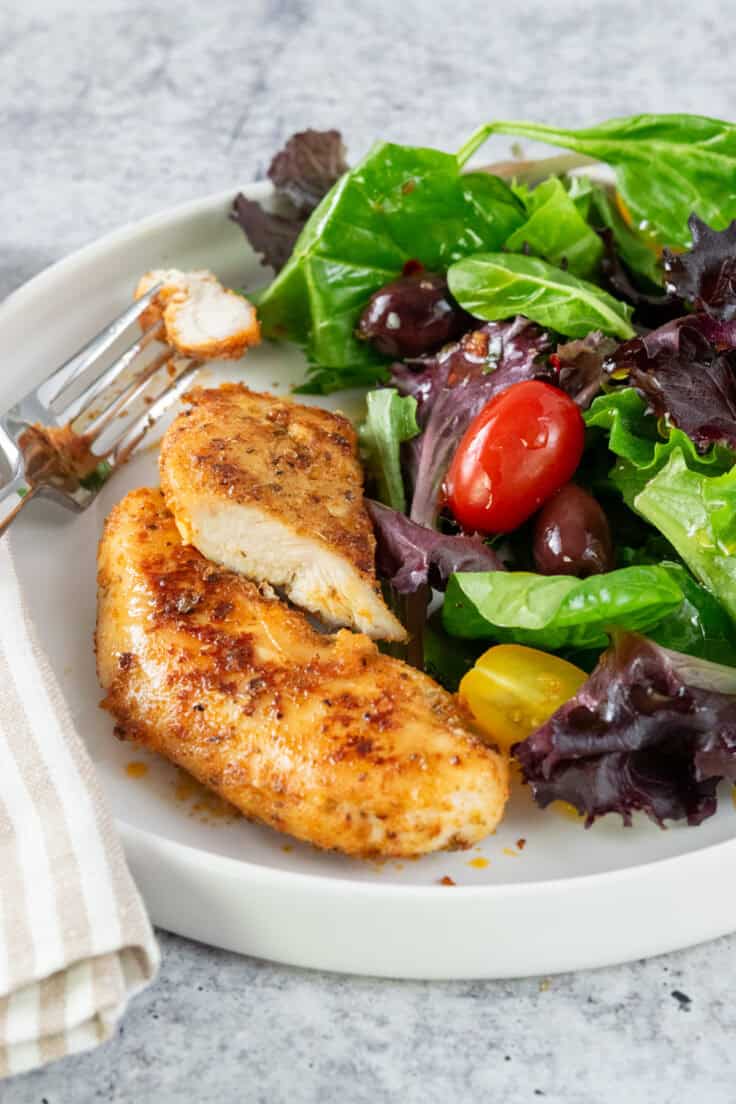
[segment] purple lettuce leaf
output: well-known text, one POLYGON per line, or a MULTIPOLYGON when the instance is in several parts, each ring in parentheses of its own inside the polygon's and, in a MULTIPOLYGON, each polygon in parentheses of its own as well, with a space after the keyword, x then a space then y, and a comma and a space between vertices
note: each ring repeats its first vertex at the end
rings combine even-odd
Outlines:
POLYGON ((736 779, 736 670, 667 650, 636 634, 619 634, 581 689, 529 738, 512 748, 537 803, 543 807, 556 800, 567 801, 586 817, 586 825, 608 812, 618 812, 628 826, 635 811, 643 812, 662 826, 665 820, 685 820, 694 826, 716 812, 716 787, 721 778, 736 779))
POLYGON ((421 525, 434 527, 441 504, 441 495, 443 483, 454 454, 467 428, 494 395, 510 384, 503 382, 503 377, 496 380, 489 376, 463 378, 456 385, 442 387, 435 396, 422 435, 416 439, 413 490, 410 512, 411 519, 421 525))
POLYGON ((535 378, 551 378, 549 368, 537 360, 550 346, 548 334, 520 316, 509 322, 491 322, 469 333, 431 357, 418 358, 408 365, 396 363, 391 370, 391 382, 403 394, 412 394, 417 400, 417 418, 423 429, 423 434, 412 443, 408 466, 414 486, 410 517, 420 525, 433 528, 439 508, 441 487, 454 452, 468 426, 493 395, 520 381, 535 378))
POLYGON ((229 215, 230 219, 240 226, 254 251, 261 256, 261 263, 278 271, 285 265, 291 254, 305 221, 298 213, 280 214, 267 211, 257 202, 239 193, 235 198, 229 215))
MULTIPOLYGON (((417 420, 422 426, 425 422, 437 392, 446 384, 447 374, 446 367, 437 355, 421 358, 411 362, 394 362, 390 368, 390 386, 396 387, 400 394, 413 396, 417 402, 417 420)), ((456 348, 458 342, 449 347, 456 348)))
POLYGON ((720 321, 703 312, 698 312, 677 318, 629 342, 625 342, 619 349, 625 352, 628 346, 641 341, 649 356, 653 357, 662 349, 679 350, 680 332, 683 327, 694 329, 720 350, 736 348, 736 321, 720 321))
MULTIPOLYGON (((511 322, 491 322, 467 333, 459 340, 447 345, 437 353, 394 364, 391 368, 392 383, 403 394, 412 394, 417 400, 420 421, 428 415, 437 396, 444 387, 453 387, 466 379, 487 378, 492 375, 500 381, 499 372, 503 371, 504 386, 529 378, 528 369, 530 361, 534 361, 551 346, 548 335, 522 316, 518 316, 511 322)), ((537 375, 543 374, 544 370, 541 365, 537 367, 537 375)))
POLYGON ((686 318, 640 338, 636 338, 619 346, 612 359, 614 367, 627 370, 630 383, 648 400, 650 410, 686 433, 700 449, 705 450, 716 442, 736 449, 736 352, 729 350, 721 352, 704 335, 701 328, 696 325, 690 326, 686 318))
POLYGON ((288 198, 297 210, 304 215, 310 214, 335 183, 349 168, 345 155, 346 151, 339 131, 333 129, 324 131, 308 129, 290 137, 282 150, 274 156, 267 174, 279 194, 288 198))
POLYGON ((401 594, 414 593, 427 584, 443 591, 451 573, 463 571, 492 571, 505 569, 496 553, 479 538, 459 535, 444 534, 415 523, 399 512, 369 499, 366 506, 374 526, 377 543, 377 568, 380 577, 389 582, 401 594))
POLYGON ((614 350, 604 364, 604 369, 607 375, 619 368, 626 368, 641 358, 644 353, 649 359, 654 359, 662 352, 679 353, 682 329, 695 330, 720 352, 736 348, 736 321, 721 321, 701 311, 677 317, 658 327, 619 344, 614 350))
POLYGON ((558 372, 556 384, 570 396, 583 410, 587 409, 600 390, 602 381, 606 374, 604 366, 609 360, 617 347, 616 341, 604 335, 599 331, 593 331, 584 338, 572 340, 559 346, 549 359, 558 372))
POLYGON ((275 188, 274 211, 269 210, 238 192, 229 213, 230 219, 240 226, 254 251, 261 256, 261 262, 278 272, 284 266, 309 215, 348 167, 340 133, 334 130, 324 131, 307 130, 293 135, 271 163, 267 173, 275 188))
POLYGON ((693 303, 696 309, 724 321, 736 320, 736 219, 722 232, 713 229, 692 213, 688 222, 692 237, 692 248, 686 253, 676 254, 664 249, 664 266, 668 290, 693 303))

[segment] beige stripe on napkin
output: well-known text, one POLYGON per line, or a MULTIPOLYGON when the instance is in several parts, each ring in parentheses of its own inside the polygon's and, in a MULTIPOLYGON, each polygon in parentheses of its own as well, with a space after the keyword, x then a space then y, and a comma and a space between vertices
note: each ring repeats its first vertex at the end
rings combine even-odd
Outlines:
POLYGON ((0 1077, 96 1044, 111 1034, 129 999, 151 979, 158 965, 158 952, 146 914, 126 866, 117 836, 100 794, 94 772, 49 665, 37 643, 21 594, 6 540, 0 544, 0 844, 0 1077))

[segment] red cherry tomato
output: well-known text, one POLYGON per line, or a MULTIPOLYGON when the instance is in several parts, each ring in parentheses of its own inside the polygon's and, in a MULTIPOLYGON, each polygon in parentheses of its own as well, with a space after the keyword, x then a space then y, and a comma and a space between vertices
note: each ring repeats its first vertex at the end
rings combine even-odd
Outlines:
POLYGON ((492 398, 471 423, 458 446, 447 476, 446 491, 448 504, 458 522, 467 530, 488 533, 500 533, 512 531, 528 518, 565 483, 569 481, 578 466, 584 448, 584 424, 578 406, 560 389, 539 381, 525 381, 514 385, 492 398))

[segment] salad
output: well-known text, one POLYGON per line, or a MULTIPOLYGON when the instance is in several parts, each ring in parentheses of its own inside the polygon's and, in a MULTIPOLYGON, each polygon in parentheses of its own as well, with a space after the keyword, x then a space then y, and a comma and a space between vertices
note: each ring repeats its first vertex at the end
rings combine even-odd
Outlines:
POLYGON ((460 695, 490 739, 513 755, 538 804, 568 801, 590 822, 608 812, 698 824, 716 810, 718 782, 736 779, 736 189, 736 126, 719 120, 685 115, 639 115, 576 131, 514 121, 482 126, 455 154, 382 142, 350 169, 337 131, 296 134, 270 164, 275 203, 267 209, 239 194, 230 213, 275 276, 256 297, 264 336, 296 343, 305 350, 309 369, 301 391, 325 394, 348 387, 366 388, 366 417, 360 429, 381 579, 411 635, 407 657, 460 695), (468 161, 493 133, 543 141, 571 152, 542 162, 473 170, 468 161), (602 182, 592 163, 610 165, 616 183, 602 182))

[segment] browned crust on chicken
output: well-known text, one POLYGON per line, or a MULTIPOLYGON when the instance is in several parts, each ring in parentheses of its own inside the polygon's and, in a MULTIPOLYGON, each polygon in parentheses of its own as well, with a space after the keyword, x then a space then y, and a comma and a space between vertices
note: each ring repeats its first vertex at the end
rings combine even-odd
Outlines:
MULTIPOLYGON (((139 323, 141 330, 146 331, 154 325, 164 321, 164 310, 174 295, 180 294, 180 290, 174 285, 163 285, 139 318, 139 323)), ((150 274, 145 274, 140 280, 134 293, 134 300, 137 300, 149 291, 153 283, 150 274)))
POLYGON ((171 759, 251 817, 321 847, 364 856, 411 856, 438 849, 468 847, 492 831, 503 812, 508 790, 506 762, 472 735, 456 702, 427 676, 379 652, 366 636, 343 631, 328 636, 314 631, 306 619, 241 576, 215 567, 191 547, 184 546, 159 492, 145 489, 130 493, 110 514, 99 549, 97 653, 99 680, 108 693, 103 704, 117 719, 117 735, 136 741, 171 759))

